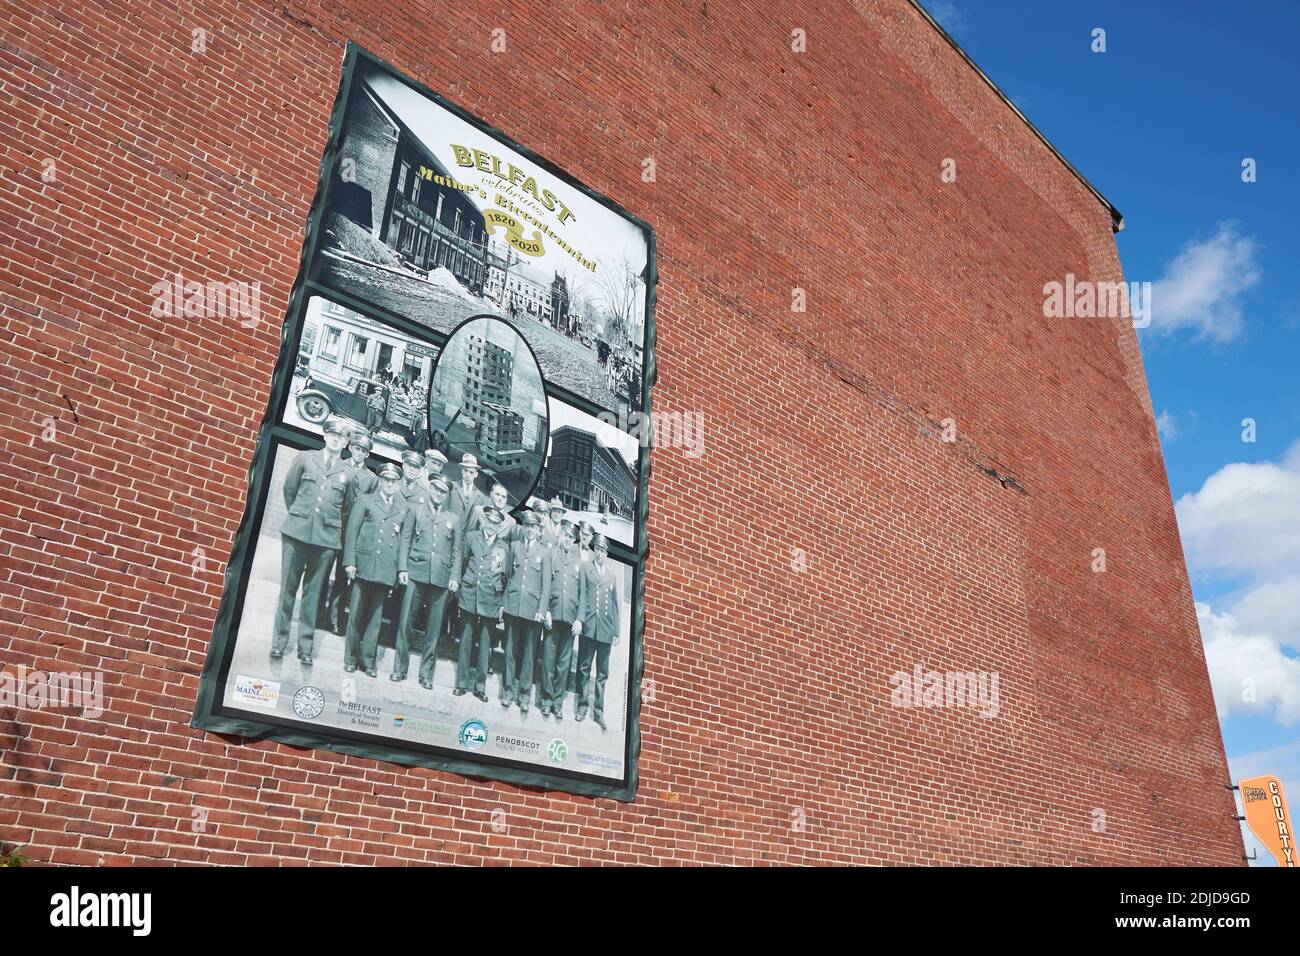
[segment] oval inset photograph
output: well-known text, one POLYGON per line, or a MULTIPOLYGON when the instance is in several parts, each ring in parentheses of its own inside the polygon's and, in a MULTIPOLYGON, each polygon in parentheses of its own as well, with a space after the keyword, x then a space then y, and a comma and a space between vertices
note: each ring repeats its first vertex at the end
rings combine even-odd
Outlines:
POLYGON ((433 368, 429 396, 430 445, 448 458, 443 472, 456 488, 466 489, 470 483, 487 498, 498 483, 506 489, 506 508, 513 511, 528 499, 540 475, 549 440, 549 413, 541 369, 528 343, 510 323, 500 318, 479 316, 466 320, 452 331, 433 368))

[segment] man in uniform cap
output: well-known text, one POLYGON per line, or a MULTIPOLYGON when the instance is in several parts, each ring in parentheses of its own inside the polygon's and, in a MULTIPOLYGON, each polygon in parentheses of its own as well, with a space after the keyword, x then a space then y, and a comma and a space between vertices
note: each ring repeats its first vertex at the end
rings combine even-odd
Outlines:
POLYGON ((280 661, 288 644, 296 594, 302 584, 302 596, 298 606, 299 623, 298 657, 305 666, 312 663, 314 630, 326 579, 333 557, 341 546, 343 515, 353 496, 353 473, 340 455, 348 436, 348 427, 341 419, 329 418, 324 425, 324 449, 298 452, 286 473, 282 491, 288 511, 281 526, 281 564, 280 593, 270 656, 272 661, 280 661))
POLYGON ((509 559, 508 546, 496 533, 502 515, 490 504, 485 510, 485 520, 465 534, 458 598, 464 622, 458 655, 455 696, 460 696, 471 690, 480 701, 487 702, 486 683, 490 657, 492 631, 503 618, 509 559))
POLYGON ((618 566, 607 559, 608 543, 604 535, 596 535, 593 542, 594 561, 584 564, 584 609, 582 613, 582 629, 579 637, 575 716, 581 722, 587 714, 592 660, 594 655, 597 667, 591 711, 594 721, 605 731, 606 725, 603 715, 603 702, 611 646, 619 643, 620 611, 619 577, 618 566))
MULTIPOLYGON (((378 484, 378 478, 367 466, 367 460, 374 443, 367 433, 359 427, 353 427, 350 432, 347 464, 351 469, 352 491, 347 500, 342 518, 342 528, 346 529, 351 507, 359 500, 374 491, 378 484)), ((322 606, 322 617, 336 634, 346 634, 347 604, 347 581, 338 551, 332 561, 332 571, 326 582, 332 582, 324 591, 322 606)))
POLYGON ((349 453, 348 464, 353 470, 356 483, 356 496, 360 497, 372 493, 378 486, 379 479, 367 466, 368 457, 373 448, 373 440, 363 431, 355 428, 351 430, 348 447, 349 453))
POLYGON ((529 499, 528 508, 538 519, 538 539, 543 545, 550 547, 552 543, 549 533, 550 527, 548 518, 550 507, 546 500, 538 497, 529 499))
POLYGON ((558 720, 563 720, 563 704, 572 667, 574 636, 582 633, 581 611, 584 603, 585 567, 574 536, 574 525, 564 517, 556 544, 552 549, 552 578, 550 607, 546 623, 547 629, 543 640, 542 695, 539 705, 542 715, 552 714, 558 720))
POLYGON ((403 451, 401 455, 402 466, 401 475, 402 480, 398 490, 408 507, 415 509, 426 503, 428 498, 428 488, 425 456, 419 452, 409 449, 403 451))
POLYGON ((409 510, 397 488, 402 474, 391 462, 380 471, 378 488, 354 507, 344 538, 344 568, 352 587, 344 671, 354 672, 359 664, 368 676, 376 677, 378 640, 385 598, 396 584, 406 582, 407 574, 398 570, 400 545, 409 510))
POLYGON ((419 677, 420 685, 432 690, 437 648, 449 596, 458 590, 463 543, 461 519, 445 508, 450 485, 445 479, 438 477, 430 480, 429 500, 417 509, 411 510, 403 533, 397 570, 408 573, 408 581, 401 606, 392 680, 404 680, 408 669, 410 640, 414 611, 426 602, 429 606, 419 677))
POLYGON ((512 543, 510 551, 510 573, 506 596, 506 643, 505 668, 501 683, 501 704, 507 708, 517 702, 522 714, 527 715, 531 703, 534 681, 535 650, 549 606, 552 573, 550 549, 540 542, 540 519, 530 511, 521 513, 520 522, 524 530, 524 538, 512 543))
MULTIPOLYGON (((424 507, 429 500, 429 487, 427 481, 425 456, 419 452, 408 449, 401 452, 401 479, 397 493, 404 501, 407 508, 413 513, 424 507)), ((400 613, 405 587, 398 587, 393 590, 384 606, 384 615, 395 627, 400 621, 400 613)), ((400 637, 394 633, 394 646, 400 637)))

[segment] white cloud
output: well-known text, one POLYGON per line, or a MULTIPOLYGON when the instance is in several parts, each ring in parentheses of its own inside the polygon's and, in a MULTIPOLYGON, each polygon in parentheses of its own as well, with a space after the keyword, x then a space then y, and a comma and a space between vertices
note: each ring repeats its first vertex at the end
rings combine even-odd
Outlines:
POLYGON ((1194 573, 1223 572, 1232 575, 1248 575, 1274 581, 1293 576, 1300 568, 1300 444, 1294 446, 1282 463, 1230 463, 1209 477, 1199 491, 1183 495, 1176 504, 1178 523, 1190 570, 1194 573))
POLYGON ((1159 435, 1166 442, 1172 442, 1177 435, 1178 429, 1175 419, 1166 409, 1162 409, 1156 420, 1156 424, 1159 435))
POLYGON ((955 34, 965 29, 966 23, 963 14, 952 0, 931 0, 925 4, 933 18, 950 34, 955 34))
POLYGON ((1239 236, 1234 223, 1220 223, 1215 234, 1208 239, 1190 241, 1153 285, 1151 300, 1153 333, 1170 333, 1185 329, 1194 331, 1198 339, 1206 338, 1219 342, 1231 340, 1239 334, 1243 326, 1241 295, 1259 281, 1260 271, 1256 263, 1257 242, 1252 238, 1239 236))
POLYGON ((1268 580, 1251 588, 1241 595, 1231 607, 1231 612, 1243 629, 1264 631, 1273 635, 1284 645, 1300 652, 1300 575, 1293 575, 1274 580, 1268 580))
MULTIPOLYGON (((1233 463, 1210 475, 1199 491, 1181 497, 1177 505, 1178 522, 1191 571, 1219 573, 1245 581, 1224 612, 1217 613, 1205 602, 1195 606, 1219 716, 1252 715, 1289 727, 1300 721, 1300 658, 1286 649, 1300 650, 1300 445, 1297 441, 1280 463, 1233 463)), ((1300 793, 1300 739, 1282 746, 1228 758, 1234 781, 1266 773, 1279 775, 1293 802, 1300 793)), ((1245 844, 1258 851, 1258 865, 1273 865, 1271 857, 1243 826, 1245 844)))
POLYGON ((1230 613, 1215 614, 1209 605, 1198 602, 1196 608, 1217 709, 1221 718, 1236 714, 1252 714, 1272 719, 1286 727, 1300 721, 1300 660, 1286 655, 1277 640, 1267 634, 1244 632, 1230 613))

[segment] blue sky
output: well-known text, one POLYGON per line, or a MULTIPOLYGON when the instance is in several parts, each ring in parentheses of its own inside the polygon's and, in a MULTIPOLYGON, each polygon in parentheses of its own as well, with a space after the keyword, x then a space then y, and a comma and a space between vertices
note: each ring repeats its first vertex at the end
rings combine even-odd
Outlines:
MULTIPOLYGON (((1300 68, 1294 46, 1300 31, 1300 4, 1281 1, 1236 4, 1186 0, 1175 7, 1149 0, 1060 4, 1029 0, 925 0, 927 8, 982 69, 1047 137, 1124 215, 1127 228, 1116 237, 1127 280, 1154 283, 1152 324, 1139 334, 1233 778, 1269 771, 1283 778, 1294 817, 1300 804, 1300 278, 1295 240, 1300 198, 1293 162, 1300 154, 1300 68), (1256 182, 1242 182, 1242 161, 1256 161, 1256 182), (1095 28, 1105 29, 1105 53, 1092 51, 1095 28), (1243 419, 1254 419, 1254 442, 1243 440, 1243 419)), ((1248 852, 1259 844, 1246 832, 1248 852)))

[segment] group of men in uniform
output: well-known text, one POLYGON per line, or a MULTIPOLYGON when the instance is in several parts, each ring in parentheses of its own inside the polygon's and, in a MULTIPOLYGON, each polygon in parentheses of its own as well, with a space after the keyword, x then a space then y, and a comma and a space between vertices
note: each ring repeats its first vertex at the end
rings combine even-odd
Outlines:
POLYGON ((586 522, 574 525, 558 499, 549 504, 535 498, 517 519, 509 513, 507 489, 496 483, 488 496, 476 486, 480 468, 472 453, 462 456, 458 482, 442 476, 447 459, 439 450, 403 452, 401 468, 386 462, 376 476, 365 464, 373 444, 366 433, 335 417, 324 423, 324 449, 297 453, 287 472, 283 493, 288 512, 281 527, 281 589, 270 656, 277 662, 287 650, 297 594, 299 660, 311 666, 315 628, 322 616, 346 636, 344 670, 376 677, 380 629, 385 615, 396 622, 393 682, 406 680, 417 611, 428 606, 419 667, 419 684, 432 690, 438 640, 459 616, 460 628, 454 695, 472 694, 485 703, 492 648, 498 637, 505 655, 498 693, 501 705, 527 714, 535 697, 540 714, 561 720, 577 638, 576 720, 588 715, 604 730, 603 700, 611 647, 620 642, 620 565, 608 559, 608 542, 586 522))

